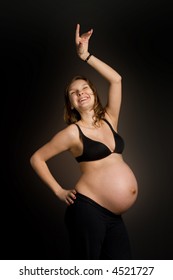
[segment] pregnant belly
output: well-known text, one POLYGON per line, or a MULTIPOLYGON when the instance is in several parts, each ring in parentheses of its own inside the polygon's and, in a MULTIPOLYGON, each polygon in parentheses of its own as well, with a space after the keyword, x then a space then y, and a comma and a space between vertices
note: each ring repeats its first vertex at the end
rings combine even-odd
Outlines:
POLYGON ((89 197, 102 206, 117 214, 125 213, 134 203, 137 197, 138 192, 138 188, 136 179, 132 171, 126 163, 120 162, 119 164, 108 166, 102 170, 102 169, 97 170, 97 174, 95 171, 93 174, 84 174, 79 181, 76 187, 77 191, 89 197))

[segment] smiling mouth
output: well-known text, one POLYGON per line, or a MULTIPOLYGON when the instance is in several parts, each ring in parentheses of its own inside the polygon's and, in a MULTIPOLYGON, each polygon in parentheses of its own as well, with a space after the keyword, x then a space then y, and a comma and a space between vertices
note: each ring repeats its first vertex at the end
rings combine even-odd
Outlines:
POLYGON ((79 103, 82 103, 88 100, 88 97, 86 97, 81 99, 80 98, 79 103))

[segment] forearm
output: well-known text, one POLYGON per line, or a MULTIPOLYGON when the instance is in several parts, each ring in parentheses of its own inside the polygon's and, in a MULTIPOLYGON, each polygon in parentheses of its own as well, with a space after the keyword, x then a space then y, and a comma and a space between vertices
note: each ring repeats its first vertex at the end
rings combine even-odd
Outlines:
POLYGON ((86 62, 92 67, 100 74, 110 83, 113 84, 122 82, 121 81, 121 76, 112 68, 104 62, 99 59, 93 55, 90 55, 88 47, 89 41, 90 38, 93 32, 93 29, 89 30, 88 32, 84 33, 80 36, 80 26, 81 25, 77 24, 75 36, 75 39, 77 51, 78 56, 84 61, 88 61, 86 62))
MULTIPOLYGON (((117 71, 104 62, 93 55, 91 55, 91 56, 87 62, 87 64, 88 64, 93 68, 100 74, 110 83, 117 83, 121 82, 121 77, 117 71)), ((88 52, 87 57, 89 54, 88 52)), ((84 58, 83 60, 85 60, 84 58)))
POLYGON ((46 163, 46 162, 36 158, 32 157, 30 161, 31 165, 37 174, 44 183, 53 191, 55 195, 59 197, 60 192, 62 191, 62 188, 55 179, 51 173, 46 163))

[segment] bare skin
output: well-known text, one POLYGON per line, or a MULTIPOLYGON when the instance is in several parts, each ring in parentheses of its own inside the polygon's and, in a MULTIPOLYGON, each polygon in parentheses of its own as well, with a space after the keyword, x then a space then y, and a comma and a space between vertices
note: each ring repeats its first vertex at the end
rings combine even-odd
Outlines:
MULTIPOLYGON (((65 151, 70 151, 74 157, 81 155, 83 150, 83 145, 79 137, 79 132, 75 124, 71 124, 66 128, 57 133, 51 140, 34 153, 31 159, 31 165, 43 181, 50 187, 57 197, 68 205, 72 204, 76 198, 76 192, 79 192, 91 198, 104 207, 115 213, 122 213, 128 210, 134 203, 137 197, 138 189, 136 179, 132 171, 124 161, 122 155, 114 153, 103 159, 89 162, 82 162, 79 164, 81 172, 81 177, 74 188, 66 190, 55 180, 50 171, 46 162, 54 156, 65 151)), ((93 111, 94 99, 94 94, 88 84, 83 80, 77 80, 70 85, 69 92, 69 96, 71 107, 76 109, 80 114, 81 118, 77 123, 85 135, 92 139, 104 143, 112 152, 115 147, 115 143, 112 132, 107 124, 102 120, 95 126, 93 122, 94 110, 93 111)), ((117 131, 119 115, 121 103, 121 76, 111 67, 92 55, 87 63, 93 68, 104 78, 109 82, 109 89, 107 101, 105 117, 111 124, 115 131, 117 131)), ((88 49, 89 39, 93 33, 93 29, 80 36, 80 26, 77 25, 75 38, 77 53, 81 60, 85 60, 89 54, 88 49)))

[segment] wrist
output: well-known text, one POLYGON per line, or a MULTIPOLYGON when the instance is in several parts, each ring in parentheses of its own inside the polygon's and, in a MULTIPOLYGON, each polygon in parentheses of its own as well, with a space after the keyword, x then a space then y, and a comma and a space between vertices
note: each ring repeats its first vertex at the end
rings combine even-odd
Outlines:
POLYGON ((87 63, 90 58, 92 55, 93 54, 89 54, 84 61, 87 63))
POLYGON ((80 56, 80 60, 81 58, 84 62, 90 54, 91 53, 87 52, 85 53, 81 55, 80 56))
POLYGON ((63 191, 63 188, 60 186, 59 185, 57 189, 56 187, 56 190, 54 192, 56 196, 60 199, 62 195, 63 191))

